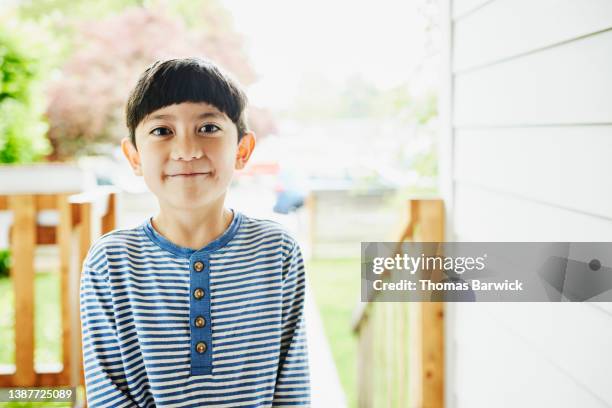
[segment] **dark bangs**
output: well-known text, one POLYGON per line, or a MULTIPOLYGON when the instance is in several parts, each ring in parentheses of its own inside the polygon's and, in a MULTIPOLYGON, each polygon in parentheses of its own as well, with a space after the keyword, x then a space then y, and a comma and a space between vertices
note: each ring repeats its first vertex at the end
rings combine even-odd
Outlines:
POLYGON ((202 58, 179 58, 155 62, 144 71, 129 96, 126 108, 126 121, 132 143, 136 148, 135 130, 139 123, 149 114, 163 107, 184 102, 204 102, 214 106, 230 118, 237 128, 239 141, 247 130, 246 121, 246 112, 247 98, 239 83, 230 75, 211 62, 202 58))

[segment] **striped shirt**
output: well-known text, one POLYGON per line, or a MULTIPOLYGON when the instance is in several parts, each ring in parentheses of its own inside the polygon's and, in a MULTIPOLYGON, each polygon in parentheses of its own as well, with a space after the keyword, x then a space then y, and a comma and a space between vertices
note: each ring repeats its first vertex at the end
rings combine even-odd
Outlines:
POLYGON ((303 310, 305 290, 305 271, 300 247, 284 227, 273 221, 253 218, 232 209, 233 220, 222 235, 199 250, 178 246, 152 228, 151 217, 135 228, 114 230, 97 239, 91 247, 83 264, 80 287, 80 307, 87 400, 90 407, 243 407, 310 406, 310 383, 303 310))

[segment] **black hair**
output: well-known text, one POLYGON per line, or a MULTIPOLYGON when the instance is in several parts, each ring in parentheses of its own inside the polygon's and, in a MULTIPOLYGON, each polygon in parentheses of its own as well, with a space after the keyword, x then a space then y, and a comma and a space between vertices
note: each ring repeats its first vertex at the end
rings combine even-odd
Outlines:
POLYGON ((238 133, 238 142, 243 137, 247 130, 246 108, 248 101, 247 96, 238 81, 211 61, 198 57, 188 57, 159 60, 150 65, 141 75, 135 87, 130 93, 126 107, 126 123, 129 130, 132 144, 136 149, 135 130, 139 123, 151 113, 166 106, 186 102, 204 102, 214 106, 229 117, 236 126, 238 133))

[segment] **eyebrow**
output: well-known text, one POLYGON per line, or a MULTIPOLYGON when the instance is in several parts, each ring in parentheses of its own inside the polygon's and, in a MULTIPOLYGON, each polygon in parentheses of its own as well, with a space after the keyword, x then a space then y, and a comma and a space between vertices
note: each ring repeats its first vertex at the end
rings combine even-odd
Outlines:
MULTIPOLYGON (((216 112, 205 112, 195 117, 195 119, 205 119, 212 118, 223 119, 224 115, 220 113, 216 112)), ((169 114, 157 114, 152 116, 147 120, 160 119, 173 119, 177 118, 173 115, 169 114)))

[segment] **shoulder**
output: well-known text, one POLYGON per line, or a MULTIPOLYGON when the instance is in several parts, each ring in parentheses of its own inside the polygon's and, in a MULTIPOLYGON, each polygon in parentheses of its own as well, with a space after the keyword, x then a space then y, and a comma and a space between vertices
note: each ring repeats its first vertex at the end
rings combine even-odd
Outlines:
POLYGON ((298 245, 297 241, 285 226, 274 220, 253 217, 242 214, 242 227, 241 229, 244 236, 254 240, 269 242, 275 242, 282 247, 283 253, 289 253, 298 245))
POLYGON ((90 246, 83 265, 94 270, 105 269, 108 256, 111 251, 115 251, 127 248, 132 245, 138 245, 142 242, 143 234, 140 226, 132 228, 118 229, 110 231, 95 239, 90 246))

